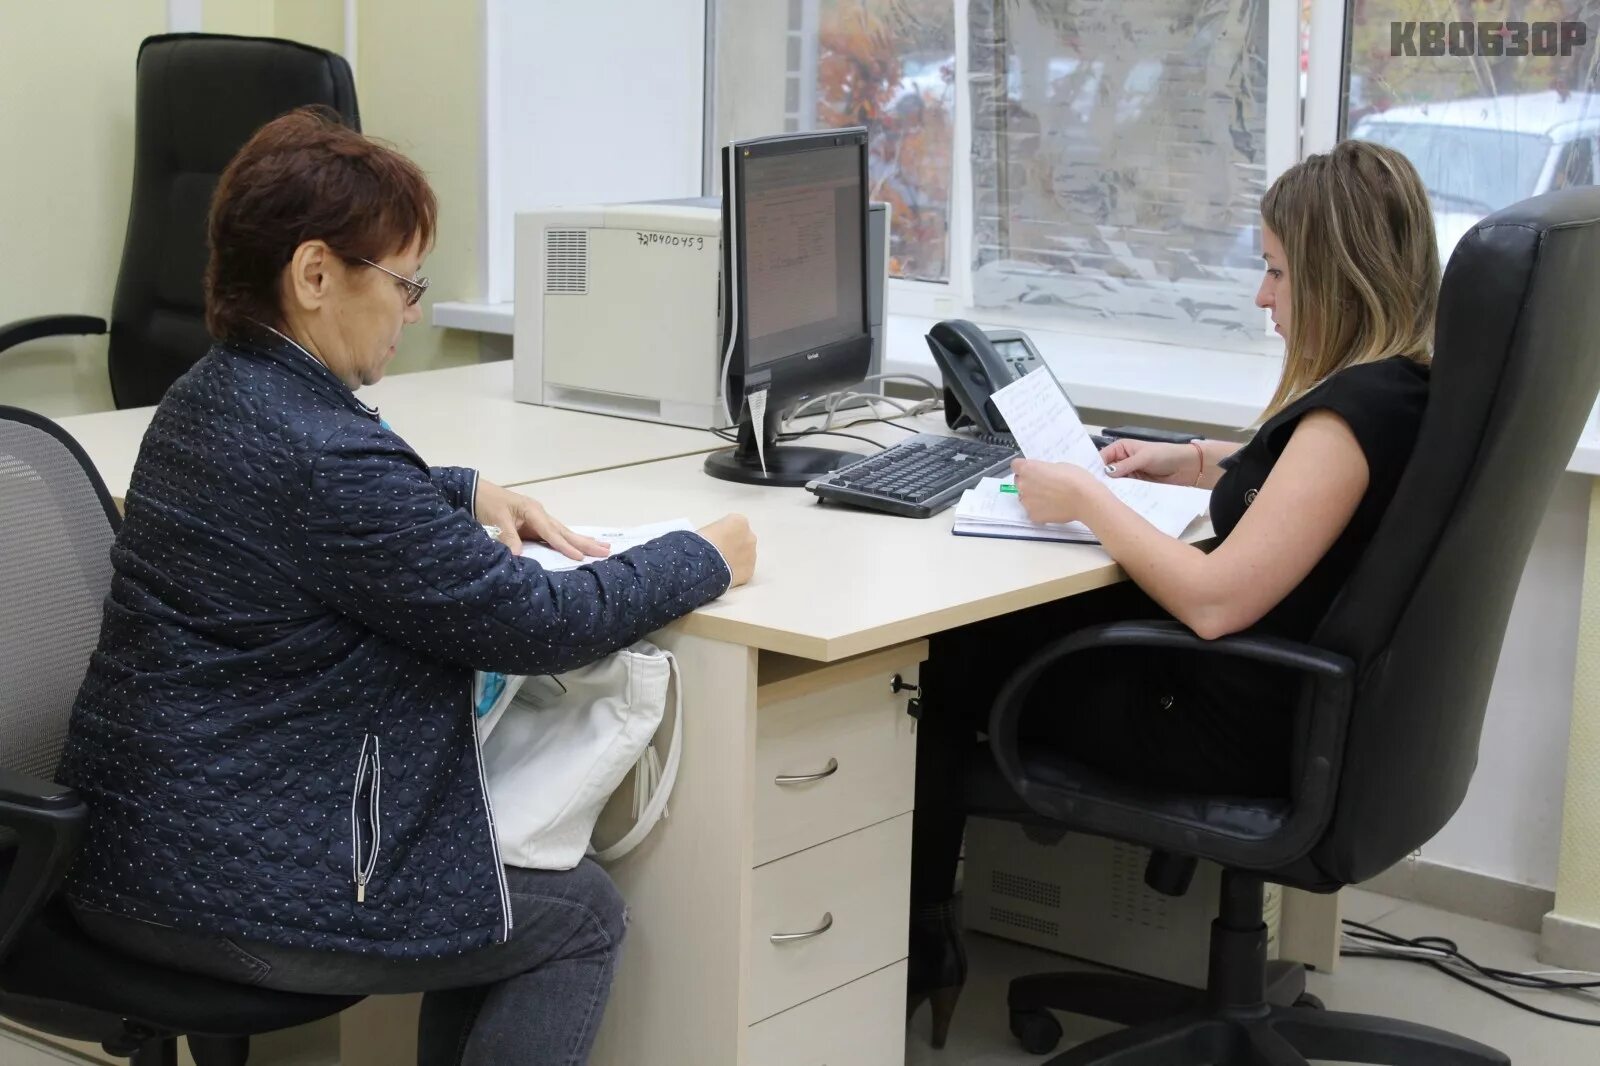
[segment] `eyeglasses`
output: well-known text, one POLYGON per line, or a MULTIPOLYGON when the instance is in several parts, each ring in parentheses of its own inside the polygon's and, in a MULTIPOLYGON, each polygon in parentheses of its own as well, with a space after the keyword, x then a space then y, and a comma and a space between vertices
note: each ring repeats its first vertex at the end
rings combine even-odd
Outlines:
POLYGON ((360 262, 375 268, 389 275, 405 286, 407 294, 406 306, 410 307, 417 304, 429 287, 429 279, 425 277, 407 278, 368 259, 362 258, 360 262))

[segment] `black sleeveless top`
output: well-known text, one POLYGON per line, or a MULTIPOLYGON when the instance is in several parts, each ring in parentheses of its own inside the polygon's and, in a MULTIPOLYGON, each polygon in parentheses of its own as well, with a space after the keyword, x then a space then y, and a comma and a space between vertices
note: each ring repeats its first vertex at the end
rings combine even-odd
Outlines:
POLYGON ((1409 460, 1427 400, 1429 368, 1400 355, 1379 362, 1356 365, 1337 372, 1268 420, 1247 444, 1221 462, 1224 473, 1211 493, 1210 514, 1219 542, 1231 534, 1271 472, 1303 415, 1318 409, 1329 409, 1348 423, 1368 463, 1369 481, 1364 495, 1346 528, 1306 578, 1250 631, 1307 641, 1352 571, 1375 532, 1409 460))
MULTIPOLYGON (((1400 355, 1378 362, 1356 365, 1335 373, 1268 420, 1244 446, 1219 464, 1225 469, 1211 495, 1210 516, 1219 541, 1230 535, 1263 486, 1303 415, 1318 409, 1332 410, 1349 425, 1368 463, 1370 482, 1347 527, 1303 581, 1247 632, 1306 642, 1361 558, 1394 494, 1415 443, 1428 395, 1429 368, 1400 355)), ((1233 753, 1233 758, 1257 764, 1261 791, 1277 791, 1283 784, 1299 678, 1287 669, 1212 655, 1181 655, 1173 662, 1175 698, 1188 704, 1187 712, 1210 718, 1217 740, 1233 753)))

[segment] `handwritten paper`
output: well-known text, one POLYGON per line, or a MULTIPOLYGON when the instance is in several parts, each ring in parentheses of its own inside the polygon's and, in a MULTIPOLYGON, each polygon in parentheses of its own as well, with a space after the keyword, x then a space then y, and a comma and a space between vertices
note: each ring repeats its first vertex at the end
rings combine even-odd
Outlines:
MULTIPOLYGON (((1210 495, 1208 490, 1154 483, 1128 478, 1113 478, 1106 474, 1099 452, 1058 382, 1043 366, 993 393, 993 399, 1027 458, 1047 462, 1070 463, 1084 468, 1104 483, 1115 496, 1163 532, 1179 537, 1194 518, 1208 510, 1210 495)), ((985 518, 971 515, 981 523, 985 518)), ((1017 501, 1016 511, 1023 510, 1017 501)), ((989 507, 990 501, 979 501, 989 507)))
POLYGON ((1095 472, 1103 472, 1098 450, 1057 381, 1045 367, 1040 367, 992 394, 992 399, 1004 418, 1024 455, 1031 459, 1049 462, 1069 462, 1095 472))

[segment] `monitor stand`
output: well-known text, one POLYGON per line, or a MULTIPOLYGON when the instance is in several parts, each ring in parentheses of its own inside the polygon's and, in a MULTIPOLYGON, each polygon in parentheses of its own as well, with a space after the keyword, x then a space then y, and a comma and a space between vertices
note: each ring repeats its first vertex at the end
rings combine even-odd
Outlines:
POLYGON ((769 418, 764 429, 765 471, 755 444, 755 432, 747 411, 742 415, 738 428, 738 443, 736 447, 713 452, 706 457, 703 470, 712 477, 733 482, 783 487, 798 487, 862 458, 862 454, 841 450, 781 444, 776 439, 776 418, 769 418))

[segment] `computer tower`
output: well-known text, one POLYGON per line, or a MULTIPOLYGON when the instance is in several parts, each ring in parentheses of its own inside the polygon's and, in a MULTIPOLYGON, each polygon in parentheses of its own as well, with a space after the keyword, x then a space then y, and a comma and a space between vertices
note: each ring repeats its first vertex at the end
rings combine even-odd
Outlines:
MULTIPOLYGON (((1055 845, 1031 841, 1017 823, 974 818, 968 821, 963 879, 964 919, 967 929, 1043 948, 1096 963, 1197 987, 1204 987, 1207 973, 1210 925, 1217 912, 1221 870, 1213 864, 1201 862, 1187 894, 1176 898, 1152 891, 1143 880, 1149 849, 1097 837, 1070 833, 1055 845)), ((1266 918, 1269 935, 1268 957, 1277 958, 1282 888, 1266 885, 1266 918)))

